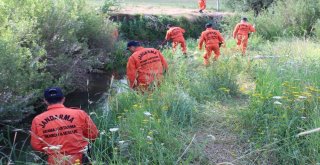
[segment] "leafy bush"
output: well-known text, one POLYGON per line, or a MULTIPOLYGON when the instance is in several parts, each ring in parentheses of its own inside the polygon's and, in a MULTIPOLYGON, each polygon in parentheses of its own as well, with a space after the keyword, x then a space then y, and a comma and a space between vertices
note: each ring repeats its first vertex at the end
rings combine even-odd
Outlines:
POLYGON ((252 10, 256 12, 255 13, 257 16, 259 13, 260 12, 266 9, 272 5, 270 4, 272 4, 278 0, 245 0, 247 1, 239 0, 227 0, 222 2, 228 7, 235 10, 240 11, 248 11, 252 10))
POLYGON ((303 0, 291 0, 287 1, 279 1, 271 8, 263 12, 257 17, 255 21, 257 30, 259 34, 261 34, 264 38, 272 40, 276 39, 279 37, 306 36, 310 34, 312 30, 312 28, 316 22, 320 17, 320 5, 318 1, 308 0, 307 1, 303 0))
POLYGON ((107 13, 118 10, 120 7, 120 2, 117 0, 105 0, 103 6, 102 5, 101 10, 103 13, 107 13))
POLYGON ((132 17, 130 16, 124 16, 118 20, 120 23, 120 30, 125 38, 133 40, 152 41, 156 41, 163 40, 165 37, 167 29, 166 30, 166 25, 170 23, 170 24, 184 28, 187 32, 183 35, 187 38, 198 38, 206 23, 212 22, 217 29, 221 30, 219 22, 222 18, 219 17, 214 19, 207 17, 200 17, 194 20, 191 20, 187 18, 183 17, 176 18, 168 16, 163 16, 137 15, 132 17))
POLYGON ((0 19, 2 22, 0 29, 1 43, 2 47, 0 52, 3 65, 0 66, 1 73, 0 96, 0 100, 5 100, 0 108, 9 105, 13 102, 20 102, 29 103, 29 98, 37 98, 40 90, 50 85, 61 85, 69 91, 78 88, 84 88, 86 84, 86 73, 94 68, 104 68, 105 64, 111 62, 109 53, 116 40, 113 36, 115 29, 115 25, 109 21, 105 21, 104 16, 93 14, 87 9, 84 1, 80 0, 71 1, 67 0, 60 0, 56 1, 46 0, 33 0, 19 1, 1 0, 0 13, 0 19))
POLYGON ((314 30, 313 31, 314 35, 319 39, 320 39, 320 19, 318 19, 316 23, 313 27, 314 30))

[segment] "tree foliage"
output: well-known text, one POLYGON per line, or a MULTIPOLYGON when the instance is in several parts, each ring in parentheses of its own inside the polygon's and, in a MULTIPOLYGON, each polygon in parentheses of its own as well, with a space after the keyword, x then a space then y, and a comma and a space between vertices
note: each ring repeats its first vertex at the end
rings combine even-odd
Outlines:
POLYGON ((264 10, 271 6, 271 4, 279 0, 226 0, 225 2, 227 6, 235 10, 246 11, 253 10, 257 16, 262 10, 264 10))
MULTIPOLYGON (((112 22, 105 21, 104 16, 92 12, 86 8, 85 0, 26 0, 20 1, 4 0, 0 0, 0 76, 0 108, 10 109, 9 105, 21 103, 22 106, 30 101, 31 97, 36 99, 42 89, 50 85, 60 85, 69 90, 73 90, 85 86, 86 80, 85 73, 89 70, 102 64, 107 62, 108 56, 114 41, 112 34, 115 28, 112 22)), ((16 110, 16 107, 11 108, 16 110)))

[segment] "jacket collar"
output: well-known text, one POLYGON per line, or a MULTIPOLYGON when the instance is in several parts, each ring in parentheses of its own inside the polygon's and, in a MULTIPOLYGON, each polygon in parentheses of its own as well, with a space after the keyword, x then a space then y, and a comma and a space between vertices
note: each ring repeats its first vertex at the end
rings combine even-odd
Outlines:
POLYGON ((143 49, 145 47, 139 46, 141 47, 137 47, 135 50, 135 52, 137 52, 143 49))
POLYGON ((60 108, 64 108, 66 107, 62 104, 51 104, 53 105, 49 105, 47 109, 48 111, 51 110, 57 109, 60 108))

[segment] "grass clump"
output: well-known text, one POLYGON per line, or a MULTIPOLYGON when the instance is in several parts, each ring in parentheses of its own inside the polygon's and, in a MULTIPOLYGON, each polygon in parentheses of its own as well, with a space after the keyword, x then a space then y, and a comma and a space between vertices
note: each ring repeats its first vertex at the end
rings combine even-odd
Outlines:
POLYGON ((319 80, 314 78, 320 76, 318 72, 314 72, 320 68, 316 61, 320 58, 316 56, 316 51, 320 47, 309 41, 299 41, 290 41, 290 46, 284 47, 284 45, 288 45, 288 41, 277 42, 278 46, 270 47, 270 52, 277 52, 280 58, 271 59, 264 62, 256 62, 254 67, 253 74, 256 80, 256 89, 251 95, 249 108, 241 112, 242 127, 247 129, 244 135, 249 136, 252 143, 255 149, 259 149, 262 157, 261 162, 266 161, 270 163, 281 164, 312 164, 319 161, 319 136, 314 134, 304 137, 296 137, 298 133, 320 127, 318 117, 314 117, 319 115, 319 80), (280 46, 282 51, 278 51, 280 46))
MULTIPOLYGON (((95 143, 93 147, 96 162, 108 162, 112 164, 120 164, 124 163, 133 164, 145 163, 156 164, 188 164, 192 162, 208 163, 199 147, 194 144, 191 132, 195 126, 195 121, 199 112, 202 111, 202 102, 209 102, 221 100, 237 94, 237 87, 236 80, 232 77, 241 71, 241 68, 227 68, 231 63, 236 64, 237 60, 222 59, 217 64, 207 68, 202 65, 202 60, 192 59, 184 59, 178 60, 178 56, 182 56, 182 52, 178 52, 173 55, 171 50, 165 49, 163 52, 167 58, 170 66, 169 71, 165 76, 165 80, 158 89, 151 94, 140 94, 133 91, 112 95, 109 99, 109 104, 102 114, 94 118, 98 125, 99 129, 107 134, 102 135, 95 143), (110 128, 120 128, 115 132, 110 132, 110 128)), ((196 43, 192 40, 187 43, 196 43)), ((190 51, 193 50, 190 45, 190 51)))

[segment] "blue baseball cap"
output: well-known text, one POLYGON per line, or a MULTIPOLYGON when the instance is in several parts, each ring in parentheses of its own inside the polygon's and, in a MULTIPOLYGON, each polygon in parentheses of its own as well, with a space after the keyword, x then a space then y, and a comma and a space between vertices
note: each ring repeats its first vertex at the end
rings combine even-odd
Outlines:
POLYGON ((127 51, 129 47, 134 46, 140 46, 141 45, 140 42, 136 41, 129 41, 127 44, 127 51))
POLYGON ((52 100, 58 100, 63 98, 64 96, 62 92, 61 88, 57 87, 49 87, 51 88, 47 88, 44 92, 44 98, 49 101, 52 100))

